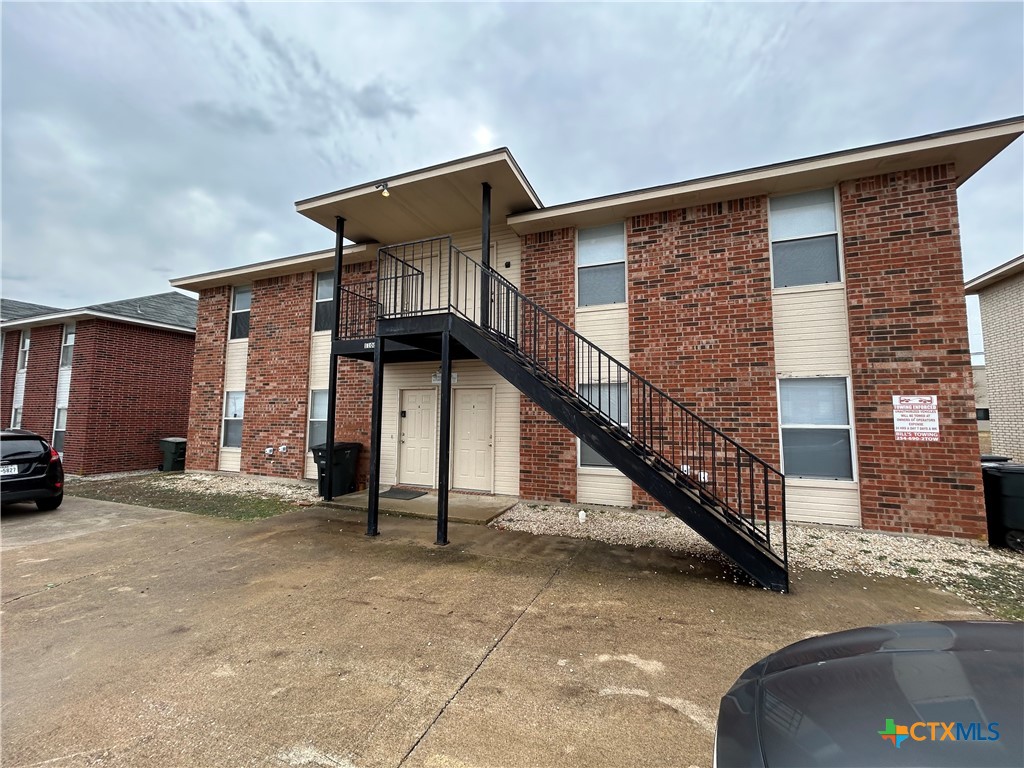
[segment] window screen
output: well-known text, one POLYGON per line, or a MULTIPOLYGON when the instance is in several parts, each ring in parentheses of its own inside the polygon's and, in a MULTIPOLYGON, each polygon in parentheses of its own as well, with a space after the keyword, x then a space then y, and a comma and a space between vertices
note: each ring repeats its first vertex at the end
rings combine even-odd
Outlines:
POLYGON ((246 285, 234 288, 231 318, 230 339, 248 338, 250 326, 251 288, 246 285))
POLYGON ((332 299, 333 285, 333 272, 322 272, 317 275, 316 293, 314 307, 314 331, 326 331, 331 329, 334 318, 334 304, 332 299))
POLYGON ((242 443, 242 427, 244 411, 245 392, 227 392, 225 396, 225 402, 223 432, 223 447, 240 447, 242 443))
POLYGON ((328 390, 311 390, 308 438, 308 446, 312 447, 326 444, 328 400, 328 390))
POLYGON ((773 278, 775 288, 840 282, 840 271, 834 189, 832 188, 769 199, 769 217, 772 246, 773 278))
POLYGON ((780 402, 784 469, 787 476, 824 479, 853 480, 852 441, 848 402, 847 379, 838 377, 833 378, 789 379, 780 380, 780 402))
MULTIPOLYGON (((628 384, 581 384, 578 388, 580 394, 610 419, 624 427, 628 427, 630 423, 628 384)), ((612 464, 586 443, 580 440, 580 465, 586 467, 611 467, 612 464)))
POLYGON ((624 224, 618 223, 595 228, 580 229, 577 236, 578 250, 578 299, 580 307, 620 303, 625 302, 625 243, 624 224))

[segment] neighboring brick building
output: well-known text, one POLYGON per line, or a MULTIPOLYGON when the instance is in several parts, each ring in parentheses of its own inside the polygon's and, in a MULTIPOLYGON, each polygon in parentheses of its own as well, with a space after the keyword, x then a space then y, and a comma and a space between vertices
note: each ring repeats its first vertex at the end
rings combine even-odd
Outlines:
POLYGON ((188 296, 171 292, 72 309, 58 309, 8 300, 0 301, 0 329, 3 335, 3 363, 0 378, 0 411, 7 426, 25 428, 40 434, 62 452, 66 471, 75 475, 155 468, 162 462, 159 439, 185 435, 187 429, 197 302, 188 296))
MULTIPOLYGON (((344 248, 342 324, 388 298, 371 292, 437 291, 442 312, 467 278, 404 244, 388 252, 413 253, 419 268, 360 289, 375 276, 379 244, 423 241, 451 234, 452 243, 481 262, 481 210, 491 210, 491 266, 560 321, 785 473, 788 518, 798 520, 978 538, 985 532, 955 190, 1023 132, 1019 119, 589 200, 544 208, 506 149, 387 179, 387 199, 376 181, 296 203, 299 212, 329 228, 343 216, 346 237, 358 244, 344 248), (937 420, 896 434, 893 399, 937 404, 937 420), (490 208, 475 201, 485 181, 490 208)), ((331 342, 332 250, 173 280, 173 286, 200 293, 188 469, 231 470, 287 477, 316 476, 308 451, 300 464, 294 454, 323 439, 331 342)), ((653 498, 480 360, 458 349, 452 405, 452 487, 552 501, 656 506, 653 498)), ((380 477, 383 484, 436 485, 438 458, 438 364, 393 351, 384 369, 380 477)), ((339 362, 337 439, 369 443, 372 351, 339 362)), ((623 383, 588 373, 579 351, 566 346, 561 364, 574 391, 602 394, 623 429, 648 429, 654 418, 623 383)), ((472 299, 463 313, 476 320, 472 299)))
POLYGON ((1024 254, 966 283, 966 294, 977 294, 980 300, 987 386, 987 402, 991 440, 991 452, 1024 462, 1024 254))

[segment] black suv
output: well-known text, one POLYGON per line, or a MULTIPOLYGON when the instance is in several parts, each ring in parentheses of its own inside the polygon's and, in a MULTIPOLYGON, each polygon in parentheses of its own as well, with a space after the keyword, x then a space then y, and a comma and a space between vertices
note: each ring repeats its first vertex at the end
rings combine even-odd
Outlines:
POLYGON ((48 511, 59 507, 63 499, 64 471, 59 453, 40 436, 30 431, 18 429, 8 429, 0 432, 0 504, 22 501, 34 501, 39 510, 48 511))

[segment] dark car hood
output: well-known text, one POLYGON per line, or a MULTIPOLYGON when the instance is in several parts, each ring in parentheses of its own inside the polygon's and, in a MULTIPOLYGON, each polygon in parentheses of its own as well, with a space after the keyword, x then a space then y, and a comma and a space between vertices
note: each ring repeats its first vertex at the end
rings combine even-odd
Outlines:
POLYGON ((1012 766, 1024 766, 1024 671, 1024 624, 1000 622, 936 622, 870 627, 804 640, 770 655, 747 670, 723 701, 720 722, 719 768, 736 764, 774 767, 823 766, 1012 766), (931 725, 918 726, 910 739, 909 728, 916 723, 962 723, 964 739, 952 740, 941 725, 936 727, 933 741, 931 725), (893 741, 881 737, 891 719, 894 730, 906 726, 908 736, 897 749, 893 741))

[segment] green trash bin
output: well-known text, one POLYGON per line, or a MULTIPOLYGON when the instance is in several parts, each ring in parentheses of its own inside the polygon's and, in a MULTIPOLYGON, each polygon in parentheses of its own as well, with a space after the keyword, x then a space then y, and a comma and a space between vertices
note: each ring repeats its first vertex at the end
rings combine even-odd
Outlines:
POLYGON ((160 441, 160 446, 163 453, 163 462, 160 467, 161 471, 183 471, 185 467, 185 462, 187 443, 186 438, 176 437, 165 438, 160 441))
MULTIPOLYGON (((362 447, 361 443, 341 442, 335 442, 334 447, 333 464, 331 468, 333 485, 333 497, 341 496, 356 491, 356 474, 359 454, 362 447)), ((321 498, 326 498, 327 486, 327 448, 326 443, 310 447, 318 470, 318 491, 321 498)))

